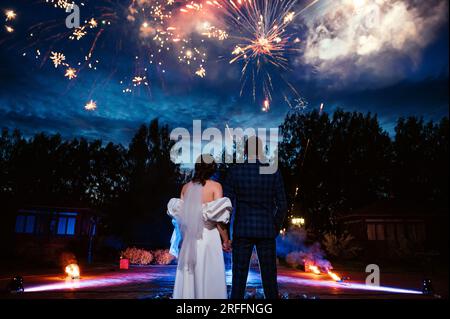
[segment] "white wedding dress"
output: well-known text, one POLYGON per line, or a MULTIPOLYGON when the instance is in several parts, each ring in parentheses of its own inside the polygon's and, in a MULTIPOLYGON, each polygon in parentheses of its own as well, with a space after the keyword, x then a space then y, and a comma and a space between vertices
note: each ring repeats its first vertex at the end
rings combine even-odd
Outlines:
POLYGON ((231 201, 227 198, 222 198, 206 204, 201 204, 203 187, 199 185, 193 185, 188 190, 183 199, 171 199, 168 205, 168 214, 172 217, 175 228, 171 241, 171 253, 178 258, 178 262, 173 299, 227 299, 227 292, 224 259, 220 235, 216 223, 229 223, 232 209, 231 201), (181 250, 178 248, 181 241, 181 250))

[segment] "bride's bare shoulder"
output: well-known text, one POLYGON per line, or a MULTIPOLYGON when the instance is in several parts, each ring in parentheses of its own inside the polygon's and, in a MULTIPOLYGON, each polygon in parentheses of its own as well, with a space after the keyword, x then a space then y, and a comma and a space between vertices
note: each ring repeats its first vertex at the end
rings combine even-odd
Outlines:
POLYGON ((190 182, 186 183, 182 188, 181 193, 181 197, 182 199, 185 193, 188 189, 191 186, 192 182, 190 182))
POLYGON ((212 180, 208 180, 206 183, 206 188, 215 194, 221 194, 222 192, 222 185, 218 182, 212 180))
POLYGON ((189 182, 185 184, 184 183, 183 189, 186 189, 190 187, 192 183, 193 182, 189 182))

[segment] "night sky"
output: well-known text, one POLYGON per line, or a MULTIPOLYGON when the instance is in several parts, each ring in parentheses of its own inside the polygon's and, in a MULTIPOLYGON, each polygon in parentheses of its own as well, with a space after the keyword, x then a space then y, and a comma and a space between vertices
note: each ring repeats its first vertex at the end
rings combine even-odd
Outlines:
MULTIPOLYGON (((126 17, 129 1, 113 1, 120 23, 106 27, 97 44, 92 60, 96 69, 83 68, 73 80, 65 79, 63 69, 56 69, 46 55, 50 51, 63 51, 72 64, 81 61, 93 40, 95 33, 89 33, 83 40, 53 39, 50 35, 68 31, 62 26, 66 15, 63 10, 39 1, 7 1, 1 0, 0 10, 13 9, 18 15, 13 21, 6 21, 3 14, 0 35, 0 127, 18 128, 27 136, 43 131, 50 133, 60 132, 65 138, 84 137, 128 144, 138 127, 156 117, 173 127, 191 128, 193 119, 202 119, 205 127, 214 126, 223 130, 226 123, 231 127, 277 127, 291 109, 282 96, 288 90, 280 77, 286 78, 309 104, 305 110, 318 109, 322 102, 329 113, 338 107, 345 110, 377 113, 384 128, 392 133, 397 117, 414 115, 437 120, 448 114, 448 83, 449 65, 448 2, 444 0, 419 1, 405 0, 342 0, 322 0, 296 18, 292 26, 292 32, 302 39, 298 52, 289 53, 289 70, 272 70, 275 84, 270 112, 261 112, 262 97, 258 93, 255 101, 248 86, 240 97, 242 63, 229 64, 233 44, 231 39, 224 41, 208 40, 202 44, 208 50, 207 73, 205 78, 196 77, 193 67, 178 63, 175 55, 164 54, 164 65, 151 64, 144 58, 151 50, 151 40, 142 38, 139 30, 126 17), (380 20, 370 26, 361 27, 361 20, 354 17, 369 5, 377 6, 380 11, 380 20), (40 22, 60 24, 31 40, 28 35, 30 28, 40 22), (149 86, 132 87, 132 92, 123 92, 137 73, 147 75, 149 86), (89 112, 83 108, 90 99, 96 101, 97 109, 89 112), (5 25, 14 26, 15 32, 6 32, 5 25), (37 48, 42 54, 36 58, 37 48)), ((87 5, 81 9, 82 21, 95 16, 101 1, 84 1, 87 5)), ((310 2, 298 0, 298 9, 310 2)), ((199 40, 199 34, 192 34, 192 39, 199 40)))

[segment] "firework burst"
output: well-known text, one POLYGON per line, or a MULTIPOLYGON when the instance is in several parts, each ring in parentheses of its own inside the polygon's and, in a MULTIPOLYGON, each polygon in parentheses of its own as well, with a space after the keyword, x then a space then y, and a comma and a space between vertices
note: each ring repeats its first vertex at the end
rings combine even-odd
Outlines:
POLYGON ((16 15, 15 11, 11 10, 6 10, 5 13, 6 19, 4 20, 8 21, 6 22, 14 20, 16 18, 17 14, 16 15))
POLYGON ((242 84, 241 91, 241 96, 250 83, 253 99, 256 100, 259 91, 263 98, 263 111, 268 112, 273 98, 273 79, 274 73, 281 77, 286 86, 295 97, 299 96, 297 90, 280 75, 284 72, 289 71, 289 56, 300 50, 296 47, 299 39, 289 32, 289 27, 298 14, 295 10, 298 0, 282 0, 278 1, 264 0, 242 0, 238 1, 230 0, 225 4, 226 12, 231 22, 240 33, 232 36, 237 43, 232 50, 230 64, 241 63, 242 84))
POLYGON ((97 103, 95 101, 91 100, 85 105, 85 110, 89 111, 93 111, 97 109, 97 103))
POLYGON ((65 76, 66 77, 70 80, 71 80, 77 77, 76 70, 72 68, 69 67, 66 71, 65 76))
MULTIPOLYGON (((93 81, 89 97, 107 83, 118 69, 122 70, 123 60, 128 58, 133 67, 126 66, 128 74, 119 78, 122 92, 131 94, 138 87, 144 86, 151 90, 150 81, 155 79, 164 82, 164 75, 167 70, 173 70, 173 62, 179 62, 183 67, 176 69, 180 76, 188 75, 204 79, 209 75, 208 68, 211 52, 226 51, 213 57, 219 60, 229 56, 228 63, 241 66, 241 96, 250 92, 254 100, 262 102, 262 111, 269 112, 273 100, 274 82, 285 83, 285 87, 297 98, 298 94, 293 85, 284 80, 282 73, 289 73, 290 55, 298 51, 299 38, 291 34, 290 26, 301 12, 297 10, 297 3, 302 0, 132 0, 125 1, 103 0, 97 1, 45 0, 48 10, 63 10, 65 18, 68 9, 72 9, 77 5, 82 8, 87 19, 77 28, 71 29, 62 26, 62 22, 58 20, 44 20, 28 29, 30 42, 25 46, 37 52, 36 57, 43 66, 48 60, 57 69, 64 69, 63 75, 69 80, 82 77, 86 70, 95 70, 100 66, 112 73, 106 79, 93 81), (109 53, 103 56, 98 47, 109 53)), ((16 12, 5 9, 6 31, 10 33, 15 31, 10 24, 16 19, 16 12)))

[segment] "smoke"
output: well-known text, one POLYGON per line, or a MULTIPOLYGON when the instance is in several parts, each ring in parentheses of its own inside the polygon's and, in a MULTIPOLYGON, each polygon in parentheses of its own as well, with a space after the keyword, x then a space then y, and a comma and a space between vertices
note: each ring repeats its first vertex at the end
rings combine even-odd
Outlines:
POLYGON ((442 26, 448 19, 448 2, 444 0, 429 0, 425 1, 411 0, 334 0, 322 2, 317 11, 310 15, 304 20, 308 29, 304 54, 297 62, 313 66, 321 77, 334 77, 347 80, 350 84, 358 82, 363 74, 371 74, 376 83, 381 79, 395 81, 403 78, 410 67, 401 66, 406 56, 414 66, 418 63, 424 48, 434 40, 437 29, 442 26))
POLYGON ((320 268, 330 270, 333 268, 330 262, 325 257, 325 253, 322 249, 320 243, 314 242, 309 243, 307 231, 301 228, 293 227, 287 231, 285 235, 277 237, 277 256, 285 259, 288 264, 293 267, 303 266, 305 260, 311 261, 320 268))
MULTIPOLYGON (((127 19, 130 23, 139 25, 139 35, 141 39, 152 39, 158 34, 158 30, 166 31, 169 26, 171 31, 175 36, 175 38, 186 38, 196 34, 203 35, 207 32, 213 29, 217 31, 221 28, 225 28, 225 23, 222 15, 219 14, 218 7, 203 5, 201 10, 181 11, 182 5, 157 3, 151 0, 136 0, 131 2, 127 9, 127 19)), ((165 37, 169 40, 162 32, 160 36, 165 37)))
POLYGON ((62 252, 59 257, 59 262, 60 266, 64 269, 67 265, 73 264, 77 264, 77 259, 75 255, 71 252, 62 252))

